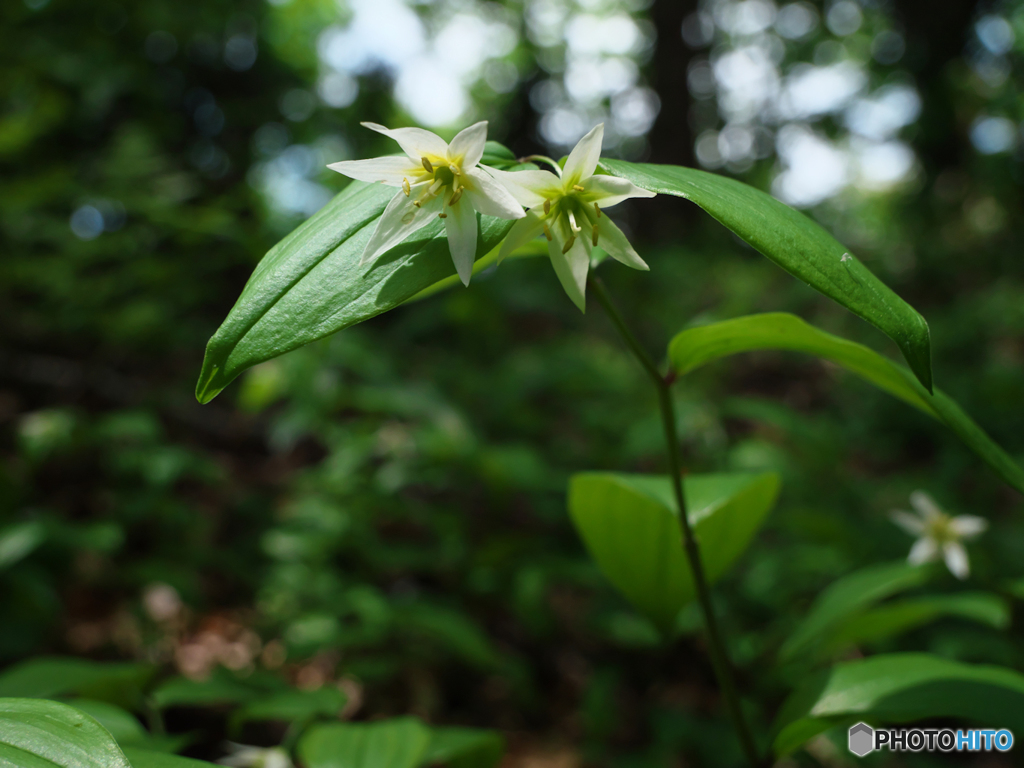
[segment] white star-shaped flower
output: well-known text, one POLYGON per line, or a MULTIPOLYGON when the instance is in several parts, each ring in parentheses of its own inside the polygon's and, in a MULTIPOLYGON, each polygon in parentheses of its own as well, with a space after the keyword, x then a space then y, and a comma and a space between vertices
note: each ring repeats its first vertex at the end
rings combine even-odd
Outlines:
POLYGON ((469 285, 477 249, 477 225, 476 212, 504 219, 516 219, 525 216, 523 208, 508 191, 478 166, 486 143, 487 121, 481 121, 463 130, 449 144, 435 134, 419 128, 389 129, 378 124, 363 122, 364 126, 396 140, 408 156, 391 156, 329 164, 328 168, 360 181, 381 183, 400 188, 380 218, 376 229, 365 247, 361 263, 370 262, 426 225, 437 215, 443 220, 453 262, 463 283, 469 285))
POLYGON ((953 517, 943 512, 925 492, 918 490, 911 494, 910 502, 917 514, 904 511, 893 511, 890 516, 896 524, 912 535, 918 537, 908 556, 908 562, 914 565, 937 560, 942 557, 951 573, 959 579, 966 579, 969 574, 969 564, 967 552, 961 542, 975 538, 988 528, 988 522, 981 517, 966 515, 953 517))
POLYGON ((488 168, 488 172, 501 182, 529 212, 513 225, 499 252, 498 263, 512 251, 542 234, 547 238, 549 255, 556 274, 569 297, 581 311, 585 311, 585 286, 593 248, 599 245, 612 257, 628 266, 645 271, 649 268, 636 252, 620 229, 602 212, 626 199, 654 197, 655 193, 644 190, 624 179, 606 175, 594 175, 600 158, 604 126, 599 124, 578 142, 568 157, 560 176, 547 171, 504 171, 488 168))

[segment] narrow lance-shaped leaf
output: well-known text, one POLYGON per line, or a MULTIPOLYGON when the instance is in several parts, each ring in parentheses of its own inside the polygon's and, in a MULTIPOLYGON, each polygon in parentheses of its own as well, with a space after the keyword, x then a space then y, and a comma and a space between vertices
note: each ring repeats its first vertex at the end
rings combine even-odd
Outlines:
MULTIPOLYGON (((361 253, 379 217, 396 190, 380 185, 353 182, 322 209, 272 248, 259 264, 227 318, 208 343, 196 394, 200 402, 209 402, 243 370, 391 309, 455 272, 441 220, 433 222, 371 264, 360 266, 361 253)), ((485 216, 480 221, 476 258, 490 251, 506 234, 512 222, 485 216)))
POLYGON ((821 331, 795 316, 783 313, 770 313, 743 317, 684 330, 675 336, 669 346, 670 363, 675 373, 682 375, 720 358, 747 351, 770 349, 794 351, 815 355, 833 362, 947 425, 971 450, 983 460, 1007 483, 1019 491, 1024 492, 1024 470, 1001 448, 950 398, 937 388, 931 394, 905 369, 866 347, 821 331))
POLYGON ((854 256, 817 223, 767 194, 733 179, 693 169, 669 165, 637 164, 615 160, 602 160, 602 166, 610 173, 627 179, 642 188, 691 200, 777 265, 878 328, 897 344, 915 374, 927 390, 932 390, 929 328, 923 317, 872 273, 854 256))
POLYGON ((811 738, 835 725, 865 720, 875 723, 904 723, 927 718, 941 717, 964 718, 986 727, 1009 728, 1016 734, 1024 730, 1024 676, 1012 670, 990 665, 971 665, 921 653, 894 653, 840 664, 806 681, 785 703, 775 724, 774 752, 780 757, 792 752, 811 738))
POLYGON ((804 620, 783 644, 779 654, 782 659, 791 659, 806 651, 807 647, 819 639, 836 625, 887 597, 924 584, 930 572, 925 568, 912 566, 903 561, 873 565, 844 576, 831 584, 819 595, 804 620))

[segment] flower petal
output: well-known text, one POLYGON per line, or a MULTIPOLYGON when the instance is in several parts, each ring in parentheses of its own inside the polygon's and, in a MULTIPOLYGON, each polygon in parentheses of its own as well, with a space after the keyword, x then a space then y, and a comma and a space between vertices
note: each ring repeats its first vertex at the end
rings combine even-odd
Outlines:
POLYGON ((424 188, 425 184, 413 189, 412 196, 407 197, 402 190, 394 196, 379 219, 377 226, 366 245, 360 263, 366 264, 396 245, 413 233, 429 223, 432 217, 439 211, 441 202, 439 198, 435 198, 418 207, 413 204, 417 192, 424 188))
POLYGON ((917 490, 912 493, 910 497, 910 504, 927 520, 934 520, 943 517, 944 514, 931 497, 925 492, 921 490, 917 490))
POLYGON ((527 170, 510 172, 492 168, 485 166, 481 166, 489 175, 505 187, 508 191, 523 207, 530 208, 542 205, 546 199, 553 199, 561 196, 563 192, 561 180, 554 174, 548 171, 538 170, 527 170))
POLYGON ((402 156, 387 156, 378 158, 350 161, 342 161, 329 164, 328 168, 354 179, 361 181, 375 183, 382 183, 389 186, 402 186, 404 179, 408 179, 411 184, 415 184, 424 173, 422 165, 412 163, 408 157, 402 156))
POLYGON ((597 245, 604 249, 608 254, 621 263, 638 270, 649 271, 649 267, 637 253, 621 230, 613 221, 606 216, 602 216, 593 223, 598 231, 598 240, 597 245))
POLYGON ((519 219, 526 215, 523 208, 505 187, 482 170, 475 169, 463 170, 463 177, 466 190, 474 206, 480 213, 504 219, 519 219))
POLYGON ((970 572, 968 556, 964 547, 958 542, 947 542, 943 548, 943 552, 945 563, 952 574, 957 578, 962 580, 967 578, 970 572))
POLYGON ((487 121, 481 121, 463 130, 457 134, 447 148, 447 162, 458 164, 463 171, 475 167, 482 157, 485 146, 488 125, 487 121))
POLYGON ((599 161, 603 139, 604 124, 600 123, 580 140, 571 152, 566 161, 563 171, 562 178, 568 189, 571 185, 577 184, 593 175, 599 161))
POLYGON ((952 532, 962 539, 971 539, 979 535, 988 528, 988 521, 981 517, 969 515, 963 515, 952 518, 948 526, 952 532))
POLYGON ((437 135, 423 129, 411 127, 394 129, 389 129, 384 126, 370 122, 362 122, 363 126, 394 139, 407 154, 411 158, 416 161, 420 161, 422 157, 426 157, 432 161, 436 159, 447 159, 448 145, 437 135))
POLYGON ((565 242, 559 233, 548 245, 549 256, 556 274, 563 288, 569 297, 581 312, 585 312, 585 286, 590 263, 590 259, 582 240, 578 236, 571 248, 563 255, 562 250, 565 242))
POLYGON ((590 203, 597 202, 602 209, 611 207, 627 199, 634 198, 651 198, 657 194, 638 187, 626 179, 605 175, 594 175, 584 180, 581 184, 585 191, 578 195, 582 201, 590 203))
POLYGON ((541 214, 533 209, 523 218, 515 222, 502 243, 496 262, 500 264, 509 254, 542 234, 543 230, 543 220, 541 214))
POLYGON ((912 547, 908 557, 908 562, 912 565, 919 565, 937 559, 939 552, 938 546, 934 540, 925 536, 924 538, 918 539, 912 547))
POLYGON ((926 526, 925 521, 919 516, 912 513, 900 510, 895 510, 890 513, 890 519, 906 532, 914 536, 920 536, 924 533, 926 526))
POLYGON ((472 275, 477 249, 477 221, 476 212, 469 200, 462 199, 453 206, 443 208, 446 215, 444 222, 451 255, 457 272, 464 285, 468 286, 472 275))

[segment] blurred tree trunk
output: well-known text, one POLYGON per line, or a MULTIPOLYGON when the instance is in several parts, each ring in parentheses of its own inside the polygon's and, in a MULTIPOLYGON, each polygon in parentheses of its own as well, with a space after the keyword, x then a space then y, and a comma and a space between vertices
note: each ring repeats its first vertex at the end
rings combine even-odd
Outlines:
MULTIPOLYGON (((655 0, 650 13, 657 35, 655 51, 649 70, 651 85, 659 96, 661 104, 659 115, 648 137, 650 145, 649 162, 690 166, 694 165, 693 138, 689 122, 689 112, 691 101, 687 87, 687 69, 694 52, 682 41, 682 26, 684 18, 697 10, 697 0, 655 0)), ((676 199, 660 197, 641 206, 636 206, 637 221, 646 238, 657 240, 678 235, 679 220, 693 218, 697 209, 676 199)))
POLYGON ((970 149, 957 129, 953 94, 950 89, 948 68, 951 62, 962 56, 971 33, 973 21, 980 3, 961 0, 956 2, 935 2, 931 0, 895 0, 895 17, 904 24, 907 50, 904 62, 915 74, 922 98, 923 112, 919 121, 922 131, 915 145, 923 160, 926 170, 931 178, 944 168, 961 164, 963 151, 970 149))

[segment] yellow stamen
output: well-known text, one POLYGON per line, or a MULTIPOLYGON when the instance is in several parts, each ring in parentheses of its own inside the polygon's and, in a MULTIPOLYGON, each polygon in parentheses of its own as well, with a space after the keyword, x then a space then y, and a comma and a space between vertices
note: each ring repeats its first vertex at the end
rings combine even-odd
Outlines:
POLYGON ((545 199, 543 206, 544 211, 545 215, 549 215, 551 208, 551 203, 550 199, 545 199))
POLYGON ((425 157, 421 157, 422 164, 424 168, 427 172, 432 174, 435 170, 429 160, 425 157))
POLYGON ((563 247, 562 252, 563 255, 567 253, 571 249, 574 244, 576 238, 575 233, 565 244, 563 247))
POLYGON ((597 203, 596 202, 593 204, 598 218, 602 217, 601 216, 601 211, 597 203))
POLYGON ((581 192, 586 191, 584 187, 580 185, 574 184, 572 189, 578 192, 581 192))
POLYGON ((457 191, 454 192, 448 202, 448 206, 454 206, 460 200, 464 190, 461 186, 457 191))
POLYGON ((599 229, 597 225, 594 225, 592 233, 592 245, 596 247, 598 245, 599 233, 599 229))
POLYGON ((442 212, 438 214, 438 217, 442 219, 446 219, 447 218, 447 214, 442 212))
POLYGON ((461 172, 458 166, 451 162, 448 166, 449 170, 456 176, 460 176, 461 172))
POLYGON ((551 242, 553 239, 552 235, 547 224, 543 224, 543 231, 547 241, 551 242))
POLYGON ((411 193, 411 187, 409 182, 407 178, 403 178, 402 187, 404 192, 407 197, 409 197, 411 193))

